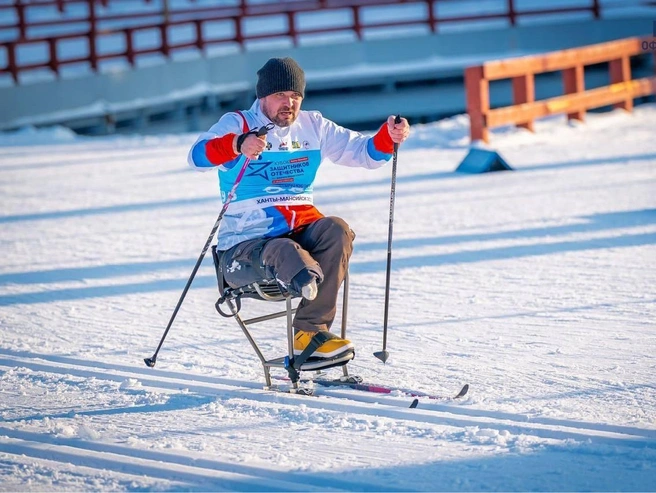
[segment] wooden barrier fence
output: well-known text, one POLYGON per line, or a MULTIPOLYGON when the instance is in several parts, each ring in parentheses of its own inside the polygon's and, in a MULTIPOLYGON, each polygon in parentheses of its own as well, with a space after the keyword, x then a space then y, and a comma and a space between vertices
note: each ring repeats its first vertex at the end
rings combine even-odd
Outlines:
POLYGON ((654 38, 635 37, 538 55, 490 61, 481 65, 469 67, 465 70, 465 82, 467 109, 471 123, 470 137, 472 141, 479 140, 489 143, 489 129, 510 124, 534 131, 534 119, 556 114, 567 114, 568 119, 584 120, 586 110, 610 105, 632 111, 634 98, 656 94, 656 75, 632 80, 630 61, 631 57, 653 51, 656 65, 656 52, 653 48, 654 38), (562 73, 564 95, 543 100, 535 101, 535 74, 557 71, 562 73), (489 82, 503 79, 512 79, 513 105, 490 109, 489 82), (610 85, 585 90, 584 67, 605 62, 609 64, 610 85))

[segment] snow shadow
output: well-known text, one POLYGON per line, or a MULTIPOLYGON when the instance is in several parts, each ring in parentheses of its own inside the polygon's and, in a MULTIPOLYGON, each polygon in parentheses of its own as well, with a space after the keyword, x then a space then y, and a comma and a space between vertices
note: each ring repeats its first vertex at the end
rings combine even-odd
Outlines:
MULTIPOLYGON (((539 256, 565 252, 614 248, 623 248, 656 244, 656 233, 646 233, 584 240, 576 240, 545 244, 522 246, 503 247, 435 255, 424 255, 402 258, 393 260, 393 268, 398 269, 418 267, 432 267, 444 265, 451 265, 517 258, 539 256)), ((381 271, 386 268, 386 261, 382 260, 351 263, 351 273, 371 273, 381 271)))
MULTIPOLYGON (((151 212, 157 209, 166 209, 181 206, 191 206, 209 204, 220 206, 220 198, 218 194, 213 196, 132 204, 127 204, 67 210, 20 214, 0 216, 0 224, 4 224, 33 221, 88 217, 88 216, 116 214, 131 212, 147 211, 151 212)), ((328 185, 318 189, 319 200, 316 202, 319 206, 334 203, 340 203, 344 199, 340 197, 321 197, 322 191, 339 190, 362 187, 362 183, 348 183, 344 184, 328 185)), ((397 183, 400 183, 459 177, 463 178, 468 175, 457 173, 428 173, 430 174, 416 175, 397 178, 397 183)), ((388 192, 376 192, 378 193, 360 194, 356 197, 350 197, 349 202, 361 201, 379 198, 386 196, 388 192)), ((389 177, 377 181, 367 182, 366 186, 384 185, 389 186, 389 177)))
MULTIPOLYGON (((19 304, 30 304, 47 303, 55 301, 67 301, 127 295, 168 291, 182 291, 187 279, 182 279, 163 280, 104 286, 77 288, 67 288, 43 292, 29 293, 14 295, 0 295, 0 306, 7 306, 19 304)), ((208 288, 217 286, 216 276, 195 276, 193 283, 193 288, 208 288)))
MULTIPOLYGON (((11 164, 0 166, 0 172, 23 170, 29 168, 30 170, 56 168, 72 166, 95 166, 98 162, 102 162, 104 166, 116 162, 153 160, 166 159, 170 159, 174 149, 162 150, 149 149, 141 151, 137 149, 130 151, 117 152, 116 149, 109 148, 107 149, 100 149, 98 152, 83 158, 79 157, 80 150, 76 149, 57 152, 55 149, 49 149, 47 153, 49 157, 59 154, 63 154, 67 156, 65 159, 40 163, 32 163, 28 165, 22 164, 11 164)), ((186 155, 182 155, 182 161, 186 160, 186 155)), ((16 155, 21 158, 23 153, 16 155)))
MULTIPOLYGON (((189 259, 176 259, 163 261, 134 263, 112 264, 90 267, 65 268, 49 270, 0 274, 0 285, 13 284, 34 284, 63 282, 80 280, 103 279, 147 273, 171 269, 188 268, 190 272, 194 265, 193 261, 189 259)), ((212 260, 206 257, 203 262, 211 264, 212 260)))
POLYGON ((15 440, 3 448, 4 452, 29 457, 70 463, 76 466, 108 470, 162 480, 167 480, 186 483, 183 491, 341 491, 371 491, 396 492, 407 491, 407 487, 386 484, 377 480, 375 484, 323 473, 307 473, 264 468, 210 458, 201 458, 182 453, 162 452, 156 449, 148 449, 48 435, 0 427, 0 433, 15 440))
MULTIPOLYGON (((54 436, 1 427, 2 434, 12 439, 4 449, 5 453, 20 455, 35 459, 52 460, 100 470, 107 470, 160 480, 184 482, 184 491, 457 491, 490 491, 490 486, 499 491, 653 491, 652 455, 648 453, 613 449, 597 449, 584 445, 522 445, 522 437, 486 437, 476 430, 463 432, 459 438, 471 442, 472 447, 491 448, 498 444, 497 451, 482 457, 474 454, 419 464, 402 465, 398 463, 385 467, 351 469, 332 472, 298 472, 263 468, 209 458, 192 457, 177 453, 54 436), (580 473, 580 471, 598 471, 594 475, 580 473)), ((397 461, 403 464, 405 458, 399 457, 397 461)))
POLYGON ((219 200, 218 196, 212 197, 204 197, 153 202, 134 204, 128 204, 81 209, 24 214, 0 216, 0 224, 27 221, 58 219, 74 217, 82 217, 95 215, 110 214, 141 211, 152 211, 153 209, 174 208, 180 206, 199 205, 210 203, 214 203, 218 204, 219 200))
MULTIPOLYGON (((445 236, 435 236, 405 239, 393 239, 393 246, 399 248, 407 248, 434 245, 446 245, 471 242, 480 242, 500 240, 511 240, 537 238, 553 238, 558 236, 571 234, 590 233, 621 228, 644 226, 656 224, 656 209, 644 209, 638 210, 595 214, 578 218, 582 221, 575 224, 524 229, 476 234, 465 234, 445 236)), ((358 243, 356 239, 355 250, 374 250, 387 248, 387 241, 358 243)), ((461 253, 454 253, 455 256, 461 253)))
POLYGON ((579 491, 653 491, 653 454, 620 450, 611 447, 601 448, 573 444, 532 446, 522 443, 524 437, 518 436, 503 437, 487 430, 473 430, 463 432, 463 440, 471 442, 472 448, 477 444, 497 446, 500 451, 491 456, 477 457, 474 451, 464 457, 411 465, 393 465, 381 468, 365 468, 335 473, 334 477, 347 478, 370 484, 370 491, 375 491, 381 482, 390 486, 401 486, 407 491, 457 492, 462 491, 546 491, 558 492, 579 491), (596 474, 581 474, 581 471, 596 471, 596 474))
POLYGON ((57 414, 38 414, 11 419, 4 419, 0 418, 0 422, 5 423, 46 419, 71 418, 78 416, 125 415, 123 414, 144 413, 163 412, 189 409, 199 407, 214 401, 215 397, 198 395, 171 394, 165 403, 157 404, 149 404, 119 407, 113 407, 105 409, 99 409, 87 411, 76 411, 64 412, 57 414))
MULTIPOLYGON (((478 446, 481 451, 495 447, 497 451, 484 457, 473 454, 419 464, 401 465, 397 463, 386 467, 361 468, 331 472, 299 472, 262 468, 210 458, 200 458, 177 453, 47 435, 0 427, 3 435, 12 439, 4 452, 34 458, 69 463, 77 466, 137 475, 160 480, 183 481, 185 491, 405 491, 489 491, 492 484, 497 491, 652 491, 652 456, 649 452, 619 450, 615 448, 594 448, 584 444, 544 445, 522 444, 522 437, 492 435, 486 438, 484 430, 471 430, 454 437, 471 443, 472 448, 478 446), (598 471, 593 475, 580 473, 580 471, 598 471)), ((399 457, 397 461, 403 464, 405 458, 399 457)))
MULTIPOLYGON (((56 364, 74 365, 80 368, 65 368, 66 373, 72 375, 84 378, 95 378, 120 382, 124 382, 127 377, 120 375, 115 376, 103 370, 128 373, 136 377, 144 376, 150 378, 154 377, 171 379, 190 380, 190 372, 179 372, 159 369, 154 370, 145 366, 141 357, 135 358, 134 365, 122 365, 114 363, 110 363, 96 359, 90 360, 51 354, 42 354, 29 351, 13 351, 8 349, 0 348, 0 354, 10 357, 6 359, 0 358, 0 364, 10 367, 15 366, 22 366, 27 367, 34 371, 40 371, 56 373, 62 373, 62 367, 56 364)), ((244 386, 249 383, 244 381, 204 375, 193 374, 193 382, 238 386, 244 386)), ((259 383, 250 382, 250 387, 257 388, 262 387, 259 383)))
MULTIPOLYGON (((367 187, 376 186, 390 186, 390 176, 374 181, 366 181, 364 184, 359 181, 353 181, 345 183, 340 183, 327 185, 315 184, 314 190, 317 196, 315 199, 321 199, 321 194, 325 191, 337 190, 341 191, 347 189, 362 189, 363 185, 367 187)), ((397 186, 405 183, 424 182, 430 180, 436 180, 460 178, 464 178, 472 176, 464 173, 450 172, 430 172, 432 173, 415 174, 408 176, 397 176, 396 181, 397 186)), ((350 196, 349 201, 358 198, 350 196)))
MULTIPOLYGON (((523 166, 525 165, 511 163, 515 169, 515 172, 527 172, 545 170, 561 169, 578 167, 600 165, 625 164, 632 161, 656 161, 656 153, 645 153, 647 154, 628 155, 574 160, 558 163, 549 162, 523 166)), ((424 173, 420 174, 414 174, 410 176, 397 176, 396 180, 397 186, 407 183, 424 182, 430 180, 459 179, 466 179, 473 175, 456 171, 454 167, 454 171, 424 173)), ((320 183, 315 184, 315 189, 317 196, 315 199, 320 204, 322 192, 334 190, 360 189, 364 186, 362 182, 353 182, 324 185, 320 183)), ((390 186, 390 176, 386 177, 378 180, 366 182, 366 186, 390 186)), ((349 201, 353 201, 354 197, 349 197, 349 201)), ((457 167, 457 162, 453 165, 457 167)))
POLYGON ((494 315, 486 314, 481 316, 457 317, 441 320, 431 320, 421 321, 415 320, 404 323, 395 323, 395 327, 401 328, 406 327, 428 326, 432 327, 438 325, 453 324, 457 324, 487 320, 528 317, 533 317, 545 314, 552 314, 572 313, 588 311, 610 306, 617 307, 625 305, 638 305, 656 303, 656 298, 650 298, 641 300, 607 303, 601 303, 581 305, 579 304, 566 307, 562 307, 551 309, 529 310, 511 313, 506 313, 494 315))
MULTIPOLYGON (((491 411, 463 406, 455 407, 423 400, 420 404, 421 409, 440 411, 446 411, 453 414, 463 416, 469 416, 473 418, 489 418, 495 420, 504 420, 510 423, 514 422, 532 425, 543 425, 549 427, 559 427, 563 429, 619 434, 636 439, 639 447, 645 447, 656 448, 656 429, 641 428, 632 426, 594 422, 589 422, 573 419, 555 418, 543 416, 531 416, 521 413, 512 413, 500 411, 491 411)), ((532 396, 532 400, 547 400, 551 402, 560 399, 570 397, 579 398, 597 398, 611 390, 615 393, 615 389, 601 389, 583 390, 579 389, 569 392, 559 392, 544 396, 532 396)), ((636 384, 626 386, 621 389, 630 396, 634 396, 640 390, 644 389, 655 390, 651 385, 636 384)), ((496 402, 509 402, 509 398, 499 398, 496 402)))
POLYGON ((656 161, 656 153, 644 153, 646 154, 626 155, 611 157, 588 158, 588 159, 573 160, 560 163, 545 163, 518 167, 518 170, 523 171, 533 171, 559 169, 587 166, 602 165, 621 164, 625 165, 633 161, 656 161))
MULTIPOLYGON (((616 235, 600 238, 488 248, 432 255, 420 255, 394 259, 392 265, 394 269, 458 264, 546 255, 564 252, 642 246, 656 243, 656 232, 616 235)), ((393 244, 396 248, 411 248, 429 245, 438 245, 510 239, 554 238, 569 234, 608 231, 615 229, 656 224, 656 209, 639 210, 599 214, 583 217, 583 222, 577 224, 477 234, 442 236, 395 240, 393 244)), ((182 290, 187 279, 175 279, 139 282, 119 285, 55 289, 43 292, 5 295, 0 296, 0 306, 43 303, 175 290, 182 290)), ((21 284, 107 278, 138 272, 144 273, 189 266, 191 272, 194 259, 169 261, 111 265, 100 267, 65 269, 27 273, 13 273, 0 275, 0 284, 17 283, 21 284)), ((351 272, 356 274, 377 272, 386 270, 386 260, 382 257, 378 260, 359 262, 356 255, 351 262, 351 272)), ((208 288, 217 285, 214 275, 201 275, 194 278, 194 287, 208 288)), ((386 242, 355 243, 355 250, 386 250, 386 242)))

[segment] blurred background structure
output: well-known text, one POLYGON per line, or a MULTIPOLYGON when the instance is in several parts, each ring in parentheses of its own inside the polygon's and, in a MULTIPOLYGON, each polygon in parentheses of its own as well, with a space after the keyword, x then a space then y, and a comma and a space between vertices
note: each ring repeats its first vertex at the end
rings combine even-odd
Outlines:
MULTIPOLYGON (((375 129, 388 114, 400 112, 416 124, 466 112, 464 69, 493 60, 538 54, 637 36, 652 36, 656 18, 656 1, 633 0, 299 0, 0 0, 0 130, 12 130, 28 125, 64 125, 80 133, 93 135, 120 132, 156 133, 205 130, 226 111, 249 107, 255 97, 256 70, 271 56, 293 56, 305 70, 308 84, 304 109, 316 109, 341 124, 360 129, 375 129)), ((563 75, 555 70, 534 75, 534 99, 550 98, 564 93, 563 75)), ((608 61, 584 66, 579 82, 587 89, 605 86, 614 81, 608 61)), ((491 81, 488 102, 491 108, 513 104, 512 81, 491 81)), ((646 50, 627 61, 633 77, 654 75, 654 50, 646 50)), ((654 99, 652 95, 637 97, 637 103, 654 99)))

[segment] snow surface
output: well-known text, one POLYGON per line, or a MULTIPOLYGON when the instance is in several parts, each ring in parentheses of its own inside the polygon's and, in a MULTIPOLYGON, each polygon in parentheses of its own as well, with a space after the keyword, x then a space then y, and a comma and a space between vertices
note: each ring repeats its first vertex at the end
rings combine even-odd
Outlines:
MULTIPOLYGON (((196 134, 97 138, 80 137, 60 128, 0 134, 1 246, 0 295, 0 491, 224 490, 511 491, 654 491, 656 487, 656 193, 656 104, 639 106, 634 113, 589 114, 586 124, 569 125, 560 117, 538 122, 536 134, 508 128, 493 132, 493 144, 516 171, 469 175, 454 172, 469 148, 467 116, 414 127, 411 139, 400 148, 396 193, 388 343, 391 359, 384 365, 371 354, 381 350, 391 166, 372 171, 325 165, 319 174, 315 202, 325 214, 345 217, 357 234, 352 264, 348 331, 358 350, 350 371, 368 380, 446 396, 471 383, 467 397, 455 402, 421 399, 418 409, 408 409, 411 398, 318 388, 318 398, 265 392, 261 365, 236 324, 214 312, 217 293, 211 260, 206 258, 152 370, 141 360, 152 355, 220 209, 215 174, 189 170, 184 159, 196 134)), ((268 321, 253 330, 266 355, 279 357, 286 347, 282 321, 268 321)), ((244 302, 245 315, 281 309, 280 304, 244 302)))

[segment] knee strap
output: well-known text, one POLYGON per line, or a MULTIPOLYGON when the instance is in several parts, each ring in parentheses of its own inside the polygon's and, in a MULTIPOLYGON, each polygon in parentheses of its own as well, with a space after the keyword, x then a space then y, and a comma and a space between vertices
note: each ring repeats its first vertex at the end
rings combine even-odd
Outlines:
POLYGON ((258 245, 254 247, 250 255, 251 266, 258 274, 263 279, 271 279, 272 277, 271 272, 268 272, 269 269, 263 264, 261 256, 263 248, 268 240, 258 244, 258 245))
POLYGON ((225 280, 224 273, 224 266, 222 260, 225 255, 225 251, 221 251, 217 250, 217 246, 213 245, 211 249, 213 259, 217 278, 219 292, 222 297, 225 292, 225 290, 229 287, 225 280))

